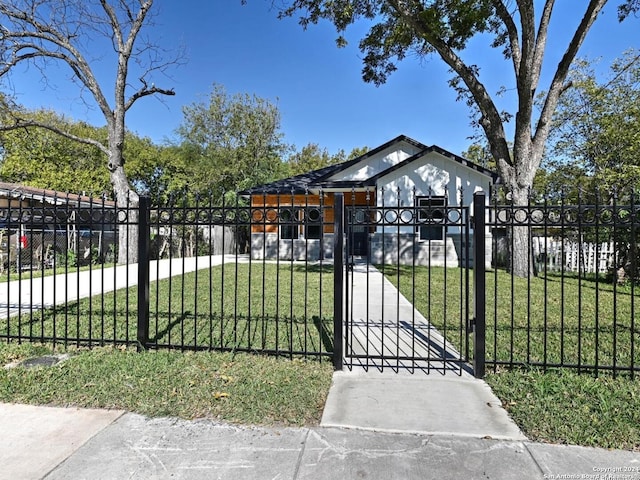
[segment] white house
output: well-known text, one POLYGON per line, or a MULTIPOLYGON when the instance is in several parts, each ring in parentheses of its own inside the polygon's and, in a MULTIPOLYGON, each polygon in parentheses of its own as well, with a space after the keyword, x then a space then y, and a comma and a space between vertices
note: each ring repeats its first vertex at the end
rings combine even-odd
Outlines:
MULTIPOLYGON (((350 254, 366 257, 373 263, 407 263, 458 266, 470 260, 461 254, 466 237, 466 217, 469 212, 461 207, 471 207, 475 191, 487 192, 498 177, 495 173, 434 145, 429 147, 402 135, 352 160, 249 189, 241 193, 250 198, 253 211, 251 232, 252 258, 292 258, 297 259, 332 258, 335 193, 342 192, 347 212, 345 226, 350 254)), ((491 238, 488 231, 484 234, 489 246, 491 238)), ((487 263, 492 249, 487 248, 487 263)))

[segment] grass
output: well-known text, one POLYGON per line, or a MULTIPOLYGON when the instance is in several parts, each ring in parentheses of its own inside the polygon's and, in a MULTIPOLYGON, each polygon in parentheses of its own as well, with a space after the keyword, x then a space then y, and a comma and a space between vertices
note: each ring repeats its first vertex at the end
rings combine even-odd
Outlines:
POLYGON ((328 353, 332 351, 333 278, 331 268, 313 267, 306 269, 291 264, 228 264, 151 283, 150 291, 150 339, 154 346, 171 345, 180 349, 222 349, 228 352, 156 350, 139 353, 135 351, 137 312, 137 287, 125 289, 0 322, 0 334, 28 336, 47 340, 52 346, 29 344, 0 344, 0 363, 49 353, 60 346, 74 354, 69 360, 55 367, 30 369, 20 368, 0 371, 0 401, 124 409, 152 416, 204 417, 239 423, 293 425, 315 425, 319 420, 331 380, 332 366, 328 353), (278 356, 248 355, 240 351, 274 353, 278 356), (306 357, 323 361, 306 361, 294 352, 307 353, 306 357), (63 336, 78 340, 62 342, 63 336), (91 350, 81 346, 95 345, 91 350))
POLYGON ((588 371, 603 366, 640 367, 640 325, 636 325, 633 312, 637 309, 640 292, 635 291, 633 297, 629 289, 598 281, 551 275, 531 279, 513 278, 505 272, 493 272, 494 280, 489 283, 495 288, 488 291, 488 352, 497 361, 512 361, 543 366, 556 364, 571 365, 588 371))
MULTIPOLYGON (((178 276, 152 283, 150 287, 150 344, 157 346, 171 346, 186 349, 218 349, 250 351, 264 351, 274 353, 307 352, 312 355, 332 352, 333 320, 333 277, 331 268, 319 267, 304 268, 297 265, 253 264, 229 264, 178 276)), ((127 343, 136 342, 138 304, 137 286, 108 293, 65 305, 0 323, 0 335, 23 336, 49 341, 59 341, 64 338, 72 339, 75 344, 127 343)))
POLYGON ((516 423, 529 438, 534 441, 640 451, 640 381, 631 379, 606 375, 598 377, 578 373, 567 369, 543 371, 539 369, 513 369, 488 374, 486 380, 516 423))
MULTIPOLYGON (((6 269, 0 273, 0 283, 6 283, 7 281, 26 280, 33 278, 38 278, 62 274, 72 274, 79 271, 98 270, 103 267, 103 265, 91 265, 75 266, 71 265, 65 266, 60 263, 54 268, 37 268, 27 269, 20 271, 10 270, 6 269)), ((104 269, 115 266, 113 263, 111 264, 104 264, 104 269)))
MULTIPOLYGON (((631 311, 637 311, 637 293, 593 279, 546 277, 518 280, 501 271, 488 273, 487 310, 487 352, 489 361, 513 362, 522 368, 506 369, 498 366, 486 379, 530 440, 640 450, 640 381, 620 375, 615 379, 603 369, 595 378, 592 364, 640 365, 638 327, 631 311), (555 362, 581 364, 580 369, 554 369, 555 362)), ((147 415, 169 415, 187 418, 207 417, 242 423, 301 425, 317 423, 330 382, 331 363, 229 353, 154 351, 137 354, 125 348, 104 347, 91 350, 73 349, 73 358, 57 367, 0 371, 0 401, 129 409, 147 415)), ((158 344, 169 343, 187 348, 198 345, 250 351, 264 349, 283 353, 304 347, 314 352, 329 352, 332 348, 332 271, 319 268, 308 271, 292 265, 239 265, 190 274, 151 285, 152 339, 158 344)), ((462 350, 466 343, 461 319, 467 308, 466 298, 459 286, 467 281, 464 270, 385 267, 384 272, 432 323, 462 350)), ((25 319, 20 327, 23 332, 32 329, 59 336, 65 329, 81 338, 98 339, 103 332, 113 332, 110 337, 135 339, 136 290, 132 288, 45 313, 43 319, 25 319), (105 324, 96 320, 105 312, 105 324)), ((50 352, 49 346, 0 344, 0 361, 50 352)))
MULTIPOLYGON (((627 372, 618 373, 616 379, 605 366, 625 367, 640 366, 640 327, 633 316, 638 313, 640 289, 614 285, 595 278, 562 277, 551 274, 530 279, 512 278, 506 271, 487 272, 487 360, 497 367, 487 375, 487 381, 521 429, 531 440, 608 448, 640 450, 640 373, 631 379, 627 372), (572 364, 574 368, 555 369, 553 364, 572 364), (500 366, 502 361, 515 366, 510 369, 500 366)), ((448 339, 460 351, 464 351, 465 343, 464 324, 460 321, 467 307, 461 286, 466 280, 464 270, 401 266, 397 268, 384 267, 385 274, 401 291, 448 339)), ((469 288, 472 293, 473 279, 470 275, 469 288)))
MULTIPOLYGON (((71 350, 71 359, 52 367, 0 369, 0 401, 33 404, 98 408, 121 409, 149 416, 175 416, 187 419, 208 418, 234 423, 293 426, 316 425, 319 421, 331 381, 332 368, 329 363, 293 361, 258 355, 204 352, 149 351, 141 353, 123 348, 102 347, 90 350, 71 350)), ((0 364, 50 353, 53 349, 47 345, 24 344, 0 344, 0 364)))
MULTIPOLYGON (((503 271, 487 272, 486 311, 487 362, 542 366, 573 365, 580 370, 591 371, 599 367, 639 368, 640 364, 640 324, 636 323, 634 316, 640 307, 640 289, 636 288, 633 293, 629 287, 620 287, 593 279, 563 278, 551 274, 530 279, 516 278, 503 271)), ((401 266, 397 268, 384 268, 388 277, 400 290, 456 347, 463 348, 465 342, 463 318, 467 308, 464 292, 461 287, 465 279, 463 270, 453 269, 401 266)), ((469 316, 472 317, 473 279, 469 277, 469 316)))

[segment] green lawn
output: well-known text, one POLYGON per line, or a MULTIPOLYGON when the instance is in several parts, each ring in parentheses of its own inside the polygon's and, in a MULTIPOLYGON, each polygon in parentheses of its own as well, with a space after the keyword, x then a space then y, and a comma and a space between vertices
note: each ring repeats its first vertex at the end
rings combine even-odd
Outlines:
MULTIPOLYGON (((331 267, 308 267, 286 264, 229 264, 150 283, 150 345, 249 351, 328 353, 332 351, 333 331, 333 276, 331 267)), ((0 332, 12 335, 29 335, 49 341, 67 338, 77 339, 76 345, 103 343, 135 342, 137 335, 137 318, 138 310, 137 287, 131 287, 40 312, 32 316, 24 315, 20 321, 15 317, 1 323, 0 332)))
MULTIPOLYGON (((0 369, 0 402, 121 409, 149 416, 168 416, 186 418, 212 418, 234 423, 301 426, 319 424, 332 376, 332 365, 327 362, 293 360, 241 353, 154 351, 138 352, 133 349, 99 347, 92 349, 69 349, 70 359, 52 367, 0 369)), ((27 358, 52 353, 51 347, 37 344, 14 344, 0 343, 0 365, 27 358)))
POLYGON ((516 423, 529 438, 534 441, 640 451, 640 382, 637 376, 633 379, 603 375, 596 377, 567 369, 543 371, 539 369, 511 369, 488 374, 486 380, 516 423))
MULTIPOLYGON (((121 408, 149 415, 174 415, 190 418, 204 416, 245 423, 313 424, 319 420, 331 379, 331 362, 294 360, 236 353, 240 350, 331 352, 332 348, 333 278, 331 269, 253 263, 227 265, 154 283, 151 287, 151 340, 159 345, 219 347, 237 352, 178 352, 163 350, 138 353, 123 347, 107 347, 90 350, 68 346, 73 355, 69 361, 52 368, 0 370, 0 401, 121 408)), ((490 367, 487 381, 526 435, 532 440, 640 450, 639 411, 640 381, 620 375, 616 379, 603 370, 596 379, 588 364, 640 365, 640 334, 632 314, 638 311, 638 291, 617 287, 601 282, 556 277, 520 279, 500 271, 487 273, 487 359, 499 362, 513 361, 519 368, 490 367), (557 370, 551 365, 561 361, 583 366, 581 376, 576 369, 557 370), (530 366, 535 363, 546 365, 545 370, 530 366)), ((42 317, 8 321, 11 333, 41 332, 44 337, 71 335, 98 343, 99 338, 134 341, 136 335, 137 289, 133 288, 42 313, 42 317)), ((384 271, 410 301, 456 345, 465 345, 460 319, 468 306, 459 285, 467 279, 460 269, 385 267, 384 271)), ((52 351, 50 346, 0 344, 1 362, 52 351)))
POLYGON ((150 416, 166 415, 186 418, 211 417, 241 423, 312 425, 319 421, 332 376, 333 286, 332 268, 255 264, 228 264, 152 283, 150 288, 151 344, 189 348, 222 349, 228 352, 180 352, 164 350, 140 352, 119 342, 133 343, 136 339, 137 287, 117 291, 35 314, 1 321, 1 334, 41 336, 46 339, 48 345, 0 343, 0 364, 52 351, 64 336, 79 340, 65 343, 72 357, 63 364, 50 368, 0 370, 0 401, 125 409, 150 416), (238 353, 240 351, 263 351, 287 356, 292 360, 238 353), (290 352, 308 352, 310 357, 322 354, 323 361, 308 361, 290 352), (89 343, 95 345, 91 350, 84 348, 89 343), (102 343, 112 344, 105 347, 95 347, 102 343))
MULTIPOLYGON (((640 288, 635 288, 633 297, 630 286, 615 287, 609 283, 550 274, 530 279, 516 278, 503 271, 491 271, 487 273, 486 310, 486 341, 488 362, 549 366, 561 364, 579 366, 582 371, 594 366, 640 367, 640 323, 634 319, 640 307, 640 288)), ((465 312, 466 304, 460 288, 461 280, 465 278, 462 269, 452 269, 403 266, 384 270, 388 277, 408 299, 414 299, 414 305, 455 345, 462 344, 460 325, 461 312, 465 312)), ((473 297, 470 293, 470 316, 473 316, 473 297)), ((474 291, 472 274, 469 279, 470 292, 474 291)))

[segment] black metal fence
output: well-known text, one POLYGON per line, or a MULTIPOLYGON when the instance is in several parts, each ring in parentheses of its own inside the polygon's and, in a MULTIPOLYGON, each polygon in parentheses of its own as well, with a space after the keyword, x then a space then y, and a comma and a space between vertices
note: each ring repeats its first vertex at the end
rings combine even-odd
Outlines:
MULTIPOLYGON (((449 205, 444 197, 422 197, 419 206, 403 199, 402 191, 387 195, 381 190, 380 195, 384 200, 378 205, 357 205, 354 196, 347 194, 345 216, 346 245, 344 249, 350 265, 346 272, 344 338, 344 357, 347 368, 437 371, 462 373, 471 361, 483 357, 474 355, 472 337, 472 314, 471 268, 475 261, 472 250, 470 206, 449 205), (368 241, 360 243, 362 235, 368 241)), ((476 364, 475 372, 482 375, 481 366, 476 364)))
POLYGON ((325 224, 320 217, 291 217, 291 206, 276 205, 253 208, 239 203, 215 205, 208 199, 182 197, 159 206, 142 197, 139 205, 108 205, 98 201, 88 206, 57 199, 57 205, 11 200, 0 211, 1 230, 8 241, 3 250, 4 270, 0 277, 0 338, 10 341, 34 341, 87 346, 131 344, 144 348, 175 348, 185 350, 216 350, 258 352, 280 355, 330 359, 333 351, 333 263, 318 259, 300 261, 293 250, 300 240, 291 238, 287 231, 325 224), (57 232, 55 251, 50 260, 42 261, 40 251, 52 249, 32 241, 45 228, 57 232), (252 229, 254 238, 272 236, 280 251, 272 258, 264 254, 265 247, 251 249, 252 229), (109 255, 99 255, 97 238, 104 229, 110 236, 109 255), (138 246, 128 255, 121 256, 120 244, 138 246), (70 233, 79 230, 86 242, 71 242, 70 233))
MULTIPOLYGON (((567 200, 563 197, 532 198, 527 206, 510 205, 507 193, 496 192, 487 199, 482 195, 454 202, 425 196, 414 206, 354 204, 355 194, 342 197, 282 195, 260 199, 251 206, 239 203, 216 205, 210 198, 184 197, 157 205, 142 197, 140 204, 118 205, 99 199, 81 203, 58 197, 49 203, 43 194, 40 201, 8 200, 0 209, 0 338, 9 341, 40 341, 66 345, 137 345, 141 348, 163 348, 241 351, 332 360, 335 366, 354 365, 354 357, 367 364, 376 359, 399 363, 436 359, 420 354, 415 345, 432 339, 434 330, 458 353, 453 364, 473 363, 474 375, 483 376, 485 365, 491 369, 524 365, 633 375, 640 370, 638 306, 640 208, 634 196, 567 200), (395 348, 409 331, 411 350, 391 358, 384 348, 376 353, 347 351, 355 345, 354 300, 353 280, 355 267, 364 268, 366 280, 374 269, 390 282, 396 301, 381 307, 370 304, 369 312, 378 316, 379 308, 400 312, 399 297, 409 300, 414 312, 406 326, 399 320, 385 332, 395 334, 395 348), (513 255, 526 256, 525 272, 513 272, 513 255), (517 250, 516 233, 525 232, 526 248, 517 250), (429 323, 428 328, 415 323, 417 313, 429 323), (123 255, 122 246, 134 244, 138 247, 123 255), (443 262, 434 262, 439 251, 443 262)), ((368 312, 363 325, 375 325, 368 312)))
POLYGON ((521 206, 510 204, 508 192, 496 190, 491 197, 486 226, 492 232, 492 267, 485 278, 487 337, 486 353, 488 364, 495 370, 503 366, 527 365, 548 368, 571 368, 579 372, 625 374, 633 375, 640 371, 640 325, 638 321, 640 230, 640 207, 634 194, 584 197, 568 200, 562 195, 531 196, 528 205, 521 206), (525 271, 513 272, 512 263, 517 254, 524 258, 525 271), (526 239, 528 248, 518 248, 515 240, 519 232, 526 239))

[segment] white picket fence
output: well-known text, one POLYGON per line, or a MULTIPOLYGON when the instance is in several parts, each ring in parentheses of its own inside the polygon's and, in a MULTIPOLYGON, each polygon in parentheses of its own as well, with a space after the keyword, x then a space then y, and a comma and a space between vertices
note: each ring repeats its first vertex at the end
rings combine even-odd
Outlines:
POLYGON ((593 243, 572 241, 567 239, 560 239, 552 237, 532 237, 534 257, 546 263, 548 270, 566 271, 588 273, 607 273, 614 264, 615 256, 615 244, 611 242, 593 243))

